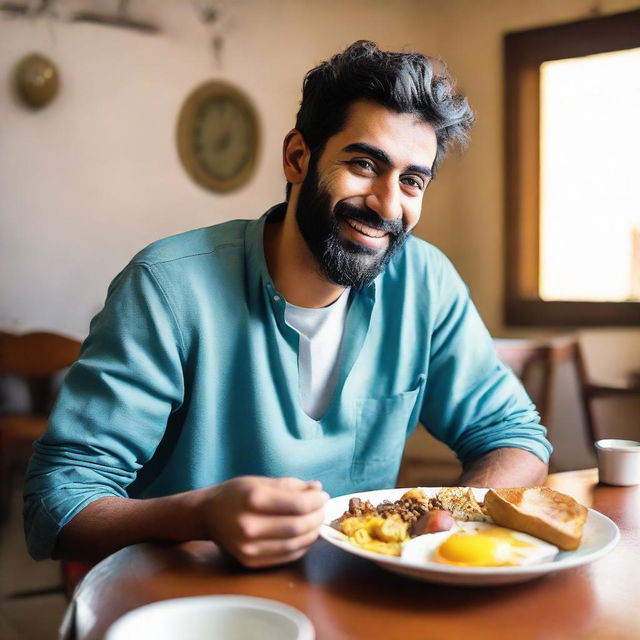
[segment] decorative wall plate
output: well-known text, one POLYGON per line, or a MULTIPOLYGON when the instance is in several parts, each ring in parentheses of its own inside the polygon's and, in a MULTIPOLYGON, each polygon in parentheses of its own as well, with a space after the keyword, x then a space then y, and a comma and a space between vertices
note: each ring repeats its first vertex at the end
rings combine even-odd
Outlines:
POLYGON ((59 74, 54 63, 46 57, 37 53, 31 53, 22 58, 16 66, 14 74, 14 82, 19 99, 25 104, 35 109, 44 107, 54 98, 58 91, 59 85, 59 74))

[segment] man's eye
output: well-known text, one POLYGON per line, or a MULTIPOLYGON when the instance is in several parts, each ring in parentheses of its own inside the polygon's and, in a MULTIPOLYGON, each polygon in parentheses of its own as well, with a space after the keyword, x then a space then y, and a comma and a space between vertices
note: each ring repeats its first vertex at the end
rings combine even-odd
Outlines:
POLYGON ((412 176, 404 176, 400 179, 403 183, 413 188, 416 188, 421 190, 424 189, 425 182, 419 178, 412 176))
POLYGON ((375 167, 373 163, 366 159, 353 159, 348 163, 352 166, 369 171, 375 171, 375 167))

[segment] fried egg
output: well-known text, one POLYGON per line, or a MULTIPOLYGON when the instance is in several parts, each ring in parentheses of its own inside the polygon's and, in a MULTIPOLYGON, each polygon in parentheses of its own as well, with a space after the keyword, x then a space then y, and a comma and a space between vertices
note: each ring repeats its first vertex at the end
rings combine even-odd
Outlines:
POLYGON ((541 563, 553 559, 559 551, 557 547, 529 535, 491 524, 478 522, 463 522, 449 531, 419 536, 404 544, 401 556, 408 561, 421 563, 426 561, 461 567, 492 567, 521 566, 541 563))

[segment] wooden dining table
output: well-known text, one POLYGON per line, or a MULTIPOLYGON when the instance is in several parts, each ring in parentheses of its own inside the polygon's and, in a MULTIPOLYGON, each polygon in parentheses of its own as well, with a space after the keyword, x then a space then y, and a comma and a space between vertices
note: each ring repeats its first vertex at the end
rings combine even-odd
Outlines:
POLYGON ((616 487, 599 484, 596 469, 550 474, 547 485, 570 495, 613 520, 622 534, 616 547, 603 557, 583 566, 563 570, 519 584, 475 587, 432 584, 390 573, 373 562, 345 552, 320 538, 303 558, 288 565, 258 570, 244 569, 210 542, 198 541, 180 544, 145 543, 125 548, 95 565, 76 589, 65 622, 65 637, 81 640, 101 640, 110 625, 127 612, 146 604, 173 598, 211 594, 240 594, 268 598, 291 605, 306 614, 314 625, 317 640, 378 639, 393 640, 473 638, 477 640, 559 640, 576 639, 637 640, 640 636, 640 487, 616 487))

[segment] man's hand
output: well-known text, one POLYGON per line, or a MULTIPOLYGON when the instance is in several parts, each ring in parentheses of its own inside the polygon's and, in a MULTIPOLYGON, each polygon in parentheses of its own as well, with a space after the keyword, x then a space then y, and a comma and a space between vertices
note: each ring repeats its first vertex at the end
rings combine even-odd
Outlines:
POLYGON ((241 476, 204 490, 201 511, 205 535, 230 553, 246 566, 257 568, 288 562, 299 558, 317 538, 324 515, 324 506, 329 497, 318 482, 307 482, 294 478, 272 478, 253 476, 241 476))
POLYGON ((328 497, 318 482, 306 482, 293 478, 272 478, 253 476, 241 476, 216 485, 158 498, 138 499, 115 497, 100 498, 90 503, 62 528, 58 538, 54 557, 95 562, 128 545, 150 541, 167 541, 212 540, 248 567, 262 567, 291 561, 301 557, 317 537, 328 497))

